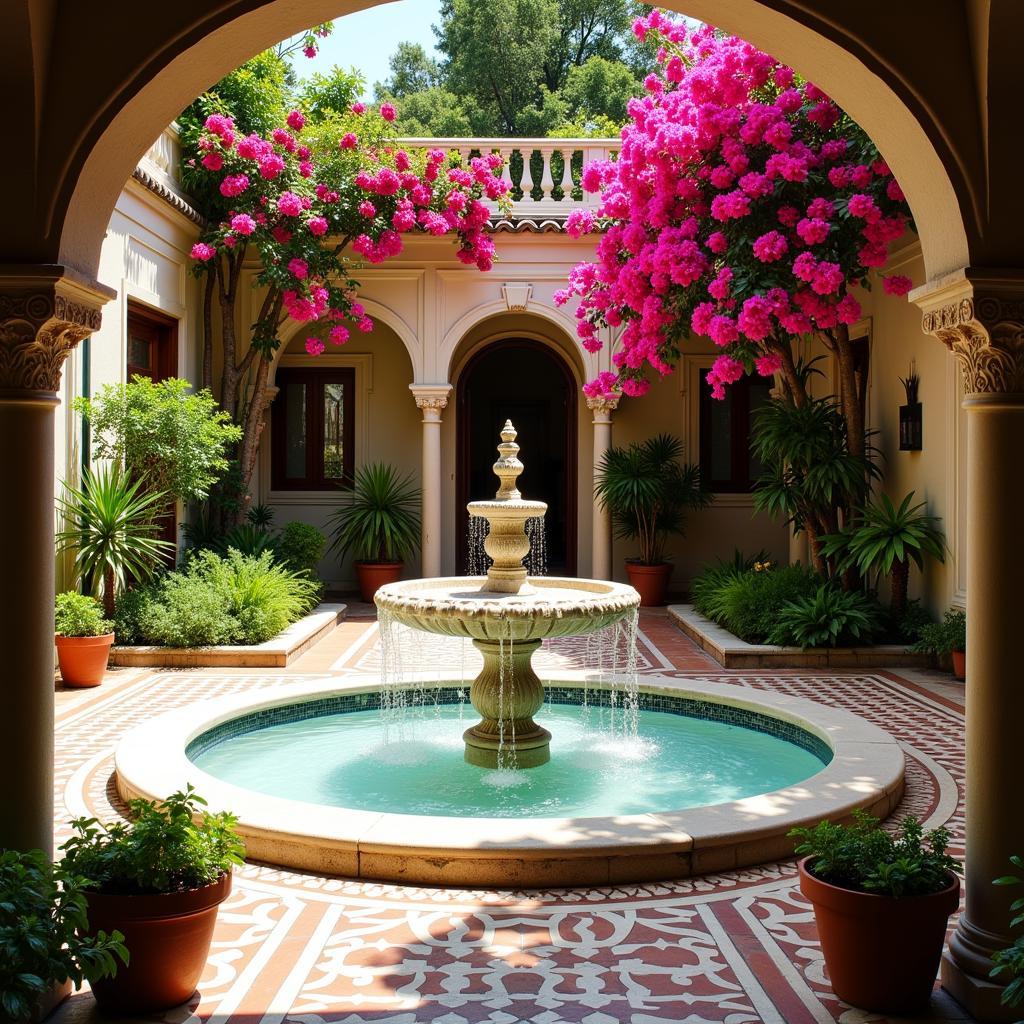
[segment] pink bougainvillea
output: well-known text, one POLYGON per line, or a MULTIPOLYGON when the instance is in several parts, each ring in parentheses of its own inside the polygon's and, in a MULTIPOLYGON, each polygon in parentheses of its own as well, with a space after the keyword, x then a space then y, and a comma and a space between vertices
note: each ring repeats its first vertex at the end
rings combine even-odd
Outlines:
MULTIPOLYGON (((691 334, 708 337, 722 350, 707 377, 716 398, 745 373, 793 372, 793 336, 813 334, 838 343, 846 327, 860 317, 860 306, 851 292, 868 281, 869 268, 884 266, 890 244, 905 232, 911 219, 901 190, 870 140, 822 91, 747 42, 703 26, 695 30, 655 9, 634 24, 638 39, 658 39, 660 72, 648 77, 645 96, 630 100, 619 159, 585 166, 582 177, 583 189, 601 194, 596 221, 577 215, 567 227, 575 234, 595 228, 602 231, 594 262, 576 266, 558 302, 579 296, 578 333, 586 349, 600 348, 601 326, 622 327, 612 361, 618 372, 605 372, 587 386, 587 394, 644 393, 647 373, 670 373, 682 345, 691 334)), ((895 276, 884 281, 888 294, 905 294, 911 283, 895 276)))

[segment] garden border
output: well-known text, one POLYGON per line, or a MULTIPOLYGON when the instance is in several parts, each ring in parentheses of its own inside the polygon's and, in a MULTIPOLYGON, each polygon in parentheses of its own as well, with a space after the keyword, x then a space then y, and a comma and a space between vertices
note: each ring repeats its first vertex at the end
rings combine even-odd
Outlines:
POLYGON ((310 613, 295 622, 277 636, 259 645, 224 645, 195 648, 174 648, 151 645, 143 646, 113 646, 109 662, 110 666, 194 668, 199 667, 286 667, 334 630, 346 615, 348 605, 337 603, 321 603, 310 613))
POLYGON ((858 647, 806 648, 749 644, 696 611, 693 605, 681 604, 667 607, 669 617, 680 630, 725 668, 836 668, 859 669, 886 667, 927 667, 930 663, 928 654, 913 652, 903 645, 878 645, 858 647))

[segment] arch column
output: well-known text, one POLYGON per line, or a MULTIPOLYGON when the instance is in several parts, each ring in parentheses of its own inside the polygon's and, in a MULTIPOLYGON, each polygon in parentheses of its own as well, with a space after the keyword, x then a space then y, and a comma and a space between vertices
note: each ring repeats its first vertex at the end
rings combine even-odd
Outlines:
POLYGON ((1009 856, 1024 852, 1024 817, 1020 812, 1019 762, 1020 724, 1024 719, 1024 689, 1021 685, 1020 612, 1024 562, 1024 538, 1019 525, 1024 502, 1024 475, 1020 471, 1020 454, 1024 446, 1024 277, 986 275, 969 269, 915 291, 913 298, 923 310, 923 332, 937 336, 954 354, 964 376, 968 432, 967 479, 967 519, 968 627, 966 697, 966 904, 941 965, 943 986, 980 1021, 1017 1020, 1020 1015, 1000 1006, 1001 987, 988 981, 992 953, 1012 944, 1010 902, 1019 894, 991 882, 1011 870, 1009 856))
MULTIPOLYGON (((612 538, 610 513, 595 500, 593 504, 591 576, 596 579, 612 579, 612 538)), ((612 414, 619 405, 619 396, 609 397, 587 397, 587 405, 593 415, 593 466, 595 475, 604 455, 612 445, 612 414)))
POLYGON ((441 527, 442 467, 441 432, 442 414, 447 405, 452 388, 451 384, 433 385, 411 384, 410 389, 423 416, 422 447, 422 538, 421 542, 422 572, 423 577, 436 577, 441 575, 441 527))
POLYGON ((109 296, 64 274, 60 267, 4 268, 0 275, 0 472, 6 498, 0 504, 0 576, 8 595, 0 620, 0 645, 5 653, 3 711, 0 717, 0 777, 5 780, 4 814, 0 818, 0 848, 53 850, 54 589, 54 423, 63 364, 70 350, 100 326, 100 306, 109 296))

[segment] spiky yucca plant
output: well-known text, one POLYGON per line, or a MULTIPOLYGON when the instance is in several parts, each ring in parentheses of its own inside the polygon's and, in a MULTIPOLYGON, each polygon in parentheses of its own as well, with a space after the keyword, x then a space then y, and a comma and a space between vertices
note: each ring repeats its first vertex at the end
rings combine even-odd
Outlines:
POLYGON ((343 558, 350 552, 361 561, 404 561, 419 546, 421 493, 411 476, 401 477, 395 467, 384 463, 375 463, 356 470, 351 500, 340 506, 331 518, 332 550, 337 550, 343 558))

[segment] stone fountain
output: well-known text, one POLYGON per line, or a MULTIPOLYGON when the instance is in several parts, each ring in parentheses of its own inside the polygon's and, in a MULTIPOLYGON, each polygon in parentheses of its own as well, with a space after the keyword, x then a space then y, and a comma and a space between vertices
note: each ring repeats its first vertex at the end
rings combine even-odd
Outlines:
POLYGON ((470 700, 482 719, 464 733, 466 762, 487 768, 530 768, 549 761, 551 733, 533 720, 544 703, 544 685, 532 666, 532 658, 545 639, 594 633, 635 612, 641 599, 633 587, 604 581, 550 577, 528 577, 522 561, 531 552, 525 522, 546 512, 546 503, 524 499, 515 483, 523 470, 513 424, 506 420, 494 469, 500 484, 494 500, 469 502, 469 515, 486 519, 491 527, 484 546, 493 563, 486 576, 413 580, 389 584, 378 590, 374 601, 382 613, 416 630, 471 639, 483 658, 483 667, 471 685, 470 700))

